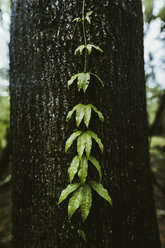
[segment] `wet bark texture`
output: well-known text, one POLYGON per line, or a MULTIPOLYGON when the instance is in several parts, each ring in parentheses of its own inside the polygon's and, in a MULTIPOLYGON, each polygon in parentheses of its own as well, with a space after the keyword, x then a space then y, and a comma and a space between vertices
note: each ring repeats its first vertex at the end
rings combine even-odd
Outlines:
POLYGON ((92 210, 85 224, 81 225, 80 214, 76 214, 73 219, 75 230, 67 220, 67 201, 59 207, 57 203, 61 191, 68 183, 67 168, 75 152, 75 148, 70 150, 68 154, 64 153, 65 141, 76 127, 73 121, 69 125, 65 121, 68 110, 81 100, 82 95, 78 94, 75 85, 68 91, 65 84, 71 75, 83 70, 83 62, 81 58, 73 55, 75 48, 82 43, 82 32, 81 27, 71 23, 72 19, 78 16, 81 12, 82 0, 57 0, 12 0, 11 41, 10 45, 11 73, 10 87, 11 97, 12 166, 13 184, 13 248, 97 248, 159 248, 160 244, 155 212, 149 164, 147 133, 146 108, 143 61, 143 50, 142 9, 140 0, 87 0, 86 10, 93 10, 92 24, 88 29, 88 41, 100 46, 104 51, 103 55, 95 51, 88 62, 89 70, 99 75, 106 82, 103 90, 97 81, 92 81, 86 97, 87 101, 96 105, 103 113, 105 117, 105 123, 100 125, 96 115, 91 127, 102 138, 105 148, 103 157, 94 148, 92 152, 102 162, 103 172, 103 183, 110 193, 113 201, 113 207, 94 194, 92 210), (85 230, 88 242, 84 241, 77 233, 78 228, 85 230))

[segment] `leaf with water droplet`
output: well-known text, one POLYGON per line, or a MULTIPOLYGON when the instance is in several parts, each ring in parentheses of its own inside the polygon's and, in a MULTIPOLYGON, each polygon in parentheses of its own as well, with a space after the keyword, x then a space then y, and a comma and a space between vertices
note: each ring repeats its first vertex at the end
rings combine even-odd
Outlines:
POLYGON ((81 202, 81 213, 83 222, 85 222, 85 221, 88 216, 89 215, 92 204, 92 193, 91 189, 89 185, 85 184, 83 187, 82 195, 83 195, 81 202))
POLYGON ((74 178, 74 177, 78 171, 79 166, 80 162, 79 157, 77 156, 75 156, 72 161, 68 169, 69 179, 70 179, 70 183, 72 183, 72 181, 74 178))
POLYGON ((67 152, 67 151, 73 143, 75 139, 79 136, 81 136, 79 135, 83 132, 81 131, 77 131, 75 132, 70 136, 66 142, 65 148, 65 152, 67 152))
POLYGON ((88 87, 90 80, 90 74, 88 73, 81 73, 78 77, 78 90, 79 92, 82 88, 84 92, 85 93, 88 87))
POLYGON ((74 192, 73 196, 70 198, 68 206, 68 215, 69 221, 75 212, 79 207, 81 203, 82 197, 82 187, 81 187, 75 192, 74 192))
POLYGON ((80 74, 81 73, 76 73, 78 74, 73 75, 69 81, 68 80, 67 84, 68 90, 69 88, 69 87, 72 83, 73 85, 73 82, 77 79, 80 74))
POLYGON ((100 138, 98 138, 98 135, 92 131, 87 131, 87 132, 97 143, 102 153, 103 153, 104 147, 102 143, 100 138))
POLYGON ((59 199, 58 204, 59 204, 66 199, 68 195, 75 191, 80 185, 80 183, 75 183, 73 184, 69 184, 62 192, 59 199))
POLYGON ((87 181, 86 180, 88 172, 88 162, 86 157, 82 157, 81 159, 80 166, 78 174, 78 176, 82 185, 83 184, 87 181))

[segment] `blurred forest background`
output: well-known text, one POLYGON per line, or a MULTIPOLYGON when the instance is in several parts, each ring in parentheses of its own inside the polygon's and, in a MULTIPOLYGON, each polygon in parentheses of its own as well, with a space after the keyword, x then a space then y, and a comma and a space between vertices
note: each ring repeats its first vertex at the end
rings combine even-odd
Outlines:
MULTIPOLYGON (((162 244, 162 248, 165 248, 165 55, 165 0, 143 0, 144 22, 144 35, 145 57, 146 88, 147 94, 147 107, 149 128, 150 158, 152 170, 152 174, 156 204, 157 213, 162 244)), ((0 247, 5 247, 5 246, 11 238, 11 229, 12 225, 11 220, 11 191, 10 182, 11 178, 10 165, 9 119, 10 113, 9 109, 10 105, 9 94, 9 72, 8 49, 9 37, 10 15, 10 0, 0 0, 0 247)))

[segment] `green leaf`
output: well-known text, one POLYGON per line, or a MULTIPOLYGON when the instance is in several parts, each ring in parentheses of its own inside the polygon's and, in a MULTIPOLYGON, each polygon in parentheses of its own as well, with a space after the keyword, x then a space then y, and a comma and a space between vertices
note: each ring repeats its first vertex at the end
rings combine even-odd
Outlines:
POLYGON ((97 110, 97 108, 91 104, 90 105, 92 109, 93 109, 96 114, 97 112, 99 119, 102 121, 100 122, 104 122, 104 118, 101 112, 97 110))
POLYGON ((81 73, 76 73, 78 74, 73 75, 69 81, 68 80, 67 85, 67 86, 69 90, 69 86, 77 79, 80 74, 81 73))
POLYGON ((91 131, 87 131, 90 136, 96 141, 102 153, 103 153, 104 147, 102 143, 100 138, 97 137, 99 136, 95 133, 91 131))
POLYGON ((70 199, 69 201, 68 208, 68 215, 69 221, 75 212, 79 207, 81 203, 82 197, 82 187, 80 187, 73 195, 70 199))
POLYGON ((88 51, 89 56, 90 55, 92 51, 92 45, 90 44, 89 43, 86 47, 88 51))
POLYGON ((112 201, 109 195, 107 190, 104 188, 102 184, 98 183, 95 181, 89 181, 89 183, 94 190, 103 198, 106 200, 112 205, 112 201))
POLYGON ((86 145, 86 136, 85 138, 84 133, 83 133, 78 137, 77 142, 77 151, 80 159, 81 159, 86 145))
POLYGON ((76 109, 80 106, 78 105, 74 106, 74 107, 70 112, 69 110, 68 114, 66 118, 66 122, 68 122, 71 118, 74 112, 75 110, 76 112, 76 109))
POLYGON ((78 90, 79 92, 82 88, 84 92, 85 93, 88 87, 90 80, 90 74, 88 73, 81 73, 78 77, 78 90))
POLYGON ((83 190, 82 193, 83 197, 81 201, 81 213, 83 222, 85 222, 85 221, 88 216, 89 215, 92 204, 92 192, 90 186, 86 184, 86 185, 83 186, 83 190))
POLYGON ((77 23, 82 21, 80 17, 78 17, 72 20, 74 21, 71 22, 77 22, 77 23))
POLYGON ((82 104, 79 104, 79 105, 76 112, 76 124, 78 128, 81 122, 84 117, 85 112, 84 111, 84 107, 86 107, 82 104))
POLYGON ((78 171, 79 166, 80 162, 79 157, 77 156, 75 156, 72 161, 68 169, 69 179, 70 179, 70 183, 72 183, 73 180, 75 175, 78 171))
POLYGON ((86 157, 82 157, 81 159, 80 166, 78 174, 81 184, 84 184, 86 181, 87 176, 88 172, 88 162, 86 157))
POLYGON ((100 52, 103 53, 103 50, 99 47, 95 45, 93 45, 91 46, 100 52))
POLYGON ((85 148, 87 159, 89 158, 91 152, 92 146, 92 139, 90 135, 86 132, 85 134, 84 132, 85 140, 85 144, 86 142, 85 147, 85 148))
POLYGON ((86 13, 86 16, 89 16, 93 14, 93 11, 90 11, 86 13))
POLYGON ((91 21, 90 16, 92 15, 93 11, 90 11, 86 13, 86 17, 84 18, 89 22, 87 23, 91 24, 91 21))
POLYGON ((80 46, 76 48, 75 52, 75 56, 78 52, 82 55, 83 50, 85 49, 85 45, 80 45, 80 46))
POLYGON ((73 192, 78 188, 79 188, 80 184, 81 183, 75 183, 73 184, 69 184, 62 192, 59 199, 58 204, 59 204, 66 199, 69 194, 73 192))
POLYGON ((101 183, 102 179, 101 167, 99 163, 96 159, 97 158, 95 158, 92 156, 90 156, 89 159, 90 162, 94 165, 97 170, 99 174, 100 179, 99 183, 100 181, 101 183))
POLYGON ((94 76, 101 82, 102 86, 103 87, 104 87, 104 83, 100 78, 99 76, 91 72, 88 73, 94 76))
POLYGON ((78 232, 77 230, 79 237, 81 237, 83 240, 87 241, 86 235, 84 231, 82 229, 78 229, 78 232))
POLYGON ((65 148, 65 152, 67 152, 67 151, 73 143, 76 138, 83 132, 81 131, 77 131, 75 132, 70 136, 66 142, 65 148))
POLYGON ((84 121, 85 124, 87 128, 88 128, 91 117, 91 106, 90 105, 86 105, 85 108, 84 121))
POLYGON ((85 19, 89 22, 87 23, 91 24, 91 20, 89 16, 86 16, 85 19))

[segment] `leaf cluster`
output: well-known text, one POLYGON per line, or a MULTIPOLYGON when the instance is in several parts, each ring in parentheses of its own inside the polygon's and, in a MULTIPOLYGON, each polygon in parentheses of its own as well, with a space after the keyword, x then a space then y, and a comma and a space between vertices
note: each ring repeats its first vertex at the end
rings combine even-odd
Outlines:
MULTIPOLYGON (((69 179, 70 183, 62 192, 60 196, 58 204, 64 201, 68 196, 72 195, 69 200, 68 207, 68 218, 71 219, 76 210, 80 208, 83 223, 89 215, 92 204, 92 189, 99 195, 111 204, 113 203, 107 191, 101 183, 102 177, 101 167, 99 163, 96 158, 91 155, 92 149, 93 140, 96 142, 102 153, 103 153, 104 149, 103 143, 96 133, 91 130, 88 130, 92 116, 92 111, 95 112, 101 122, 104 122, 104 118, 103 115, 94 105, 90 104, 80 103, 73 107, 71 111, 68 112, 66 119, 67 123, 75 113, 75 120, 77 129, 83 121, 84 125, 84 129, 73 132, 67 140, 65 146, 65 153, 70 148, 75 140, 77 140, 77 154, 72 160, 69 166, 68 171, 69 179), (88 180, 88 171, 89 163, 96 168, 99 178, 99 182, 92 180, 88 180), (76 181, 76 175, 80 182, 73 182, 73 180, 76 181)), ((94 49, 102 53, 103 51, 100 47, 92 44, 87 44, 86 39, 85 24, 85 20, 91 25, 91 16, 94 11, 90 11, 86 13, 86 17, 84 12, 85 0, 83 0, 83 11, 82 18, 78 17, 73 20, 73 22, 82 23, 83 27, 84 39, 85 44, 78 46, 75 51, 75 55, 78 54, 83 55, 83 51, 85 51, 84 71, 76 74, 71 77, 67 83, 68 89, 77 80, 78 92, 82 89, 85 95, 91 80, 91 76, 95 77, 102 85, 104 88, 104 84, 99 76, 91 72, 86 72, 87 64, 87 56, 91 54, 93 49, 94 49)))

